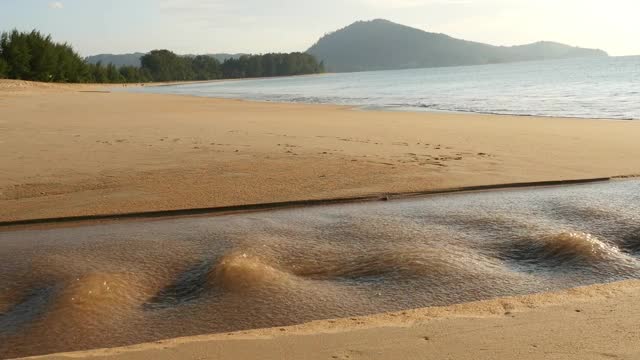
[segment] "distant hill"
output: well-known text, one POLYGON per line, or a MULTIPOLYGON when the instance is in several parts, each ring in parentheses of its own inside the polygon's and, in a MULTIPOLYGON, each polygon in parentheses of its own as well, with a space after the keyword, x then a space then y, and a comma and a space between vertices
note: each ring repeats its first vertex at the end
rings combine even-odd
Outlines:
MULTIPOLYGON (((140 58, 146 54, 144 53, 132 53, 130 54, 101 54, 87 57, 85 60, 87 63, 96 64, 100 62, 104 65, 112 63, 118 67, 125 66, 133 66, 138 67, 141 65, 140 58)), ((221 53, 217 54, 206 54, 217 59, 218 61, 223 62, 227 59, 232 58, 237 58, 245 54, 234 54, 221 53)), ((196 56, 194 55, 184 55, 187 56, 196 56)))
POLYGON ((607 53, 601 50, 580 48, 552 42, 540 42, 527 45, 507 47, 497 46, 457 39, 444 34, 432 33, 379 19, 371 21, 360 21, 340 30, 326 35, 307 51, 319 60, 324 61, 326 69, 333 72, 343 72, 434 67, 489 64, 521 61, 596 56, 607 56, 607 53))

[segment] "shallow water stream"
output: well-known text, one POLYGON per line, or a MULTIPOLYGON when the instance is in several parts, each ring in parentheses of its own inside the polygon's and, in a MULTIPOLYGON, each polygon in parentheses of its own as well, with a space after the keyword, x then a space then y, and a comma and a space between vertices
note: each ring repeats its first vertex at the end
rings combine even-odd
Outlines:
POLYGON ((0 229, 0 358, 132 344, 173 337, 295 324, 317 319, 343 317, 517 295, 640 277, 640 181, 616 181, 607 183, 562 187, 455 194, 386 202, 314 207, 235 215, 135 222, 131 221, 41 230, 0 229))

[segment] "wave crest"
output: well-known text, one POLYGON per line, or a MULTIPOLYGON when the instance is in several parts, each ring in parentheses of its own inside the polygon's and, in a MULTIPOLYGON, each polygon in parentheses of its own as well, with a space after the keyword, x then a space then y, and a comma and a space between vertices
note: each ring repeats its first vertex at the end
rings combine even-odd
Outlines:
POLYGON ((144 290, 140 282, 131 275, 127 274, 97 273, 93 273, 73 280, 67 284, 58 297, 56 301, 56 307, 65 308, 72 308, 80 310, 92 311, 117 305, 119 308, 122 304, 141 302, 149 295, 149 292, 144 290))
POLYGON ((537 237, 528 237, 517 242, 504 245, 501 250, 502 258, 508 260, 527 263, 533 265, 548 266, 556 268, 567 266, 577 266, 591 268, 596 267, 604 262, 617 266, 626 266, 634 261, 615 246, 608 244, 591 234, 580 232, 561 232, 537 237))
POLYGON ((279 269, 275 266, 268 264, 261 258, 257 256, 242 252, 234 252, 223 257, 212 270, 209 275, 210 281, 226 290, 233 291, 239 291, 264 286, 278 286, 290 284, 293 279, 293 275, 279 269))
POLYGON ((553 235, 543 238, 543 246, 549 258, 560 260, 570 260, 580 258, 590 260, 601 260, 613 257, 618 257, 622 255, 618 248, 607 244, 590 234, 581 232, 563 232, 558 234, 553 235))

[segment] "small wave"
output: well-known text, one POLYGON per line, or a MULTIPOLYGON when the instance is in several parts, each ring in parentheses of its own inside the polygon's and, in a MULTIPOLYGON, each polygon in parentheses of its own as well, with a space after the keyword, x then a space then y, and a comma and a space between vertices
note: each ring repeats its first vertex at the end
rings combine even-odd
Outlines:
POLYGON ((578 259, 583 259, 591 261, 618 257, 622 256, 621 252, 616 247, 606 244, 591 234, 579 232, 564 232, 559 234, 553 235, 543 238, 543 247, 546 255, 549 260, 568 261, 578 259))
POLYGON ((212 270, 209 275, 209 282, 228 291, 240 291, 260 287, 265 287, 286 286, 292 282, 293 278, 291 274, 279 269, 274 265, 268 263, 263 259, 258 256, 243 252, 234 252, 224 256, 212 270))
POLYGON ((263 255, 256 255, 251 249, 234 251, 223 256, 213 266, 209 263, 197 265, 179 277, 175 283, 162 291, 151 300, 149 304, 172 305, 195 299, 207 291, 218 289, 227 292, 236 292, 271 289, 292 290, 304 288, 309 289, 319 285, 317 281, 338 283, 342 282, 363 284, 368 282, 389 281, 407 281, 418 278, 427 279, 435 283, 473 278, 494 273, 499 270, 493 265, 487 264, 485 259, 478 259, 463 251, 459 252, 431 247, 427 248, 418 246, 410 249, 400 246, 396 248, 380 249, 370 249, 361 254, 346 257, 344 253, 327 253, 322 257, 300 257, 296 259, 285 260, 263 255))
POLYGON ((85 276, 74 279, 65 285, 64 289, 57 297, 55 307, 62 309, 72 309, 93 312, 100 311, 106 308, 116 307, 118 308, 126 304, 130 304, 142 302, 149 294, 145 289, 141 282, 131 274, 92 273, 85 276))
POLYGON ((134 309, 136 305, 141 304, 150 293, 146 290, 145 282, 129 274, 118 274, 94 273, 66 281, 52 280, 45 286, 43 280, 36 283, 26 283, 23 288, 11 292, 4 296, 3 310, 0 314, 0 328, 16 330, 26 327, 33 327, 32 331, 43 332, 55 326, 76 326, 109 322, 134 309))
POLYGON ((507 245, 502 254, 505 258, 534 265, 548 266, 558 268, 575 266, 584 267, 592 267, 604 262, 609 262, 616 265, 622 265, 633 261, 616 247, 606 243, 591 234, 580 232, 562 232, 556 234, 546 235, 535 238, 527 238, 515 243, 507 245))

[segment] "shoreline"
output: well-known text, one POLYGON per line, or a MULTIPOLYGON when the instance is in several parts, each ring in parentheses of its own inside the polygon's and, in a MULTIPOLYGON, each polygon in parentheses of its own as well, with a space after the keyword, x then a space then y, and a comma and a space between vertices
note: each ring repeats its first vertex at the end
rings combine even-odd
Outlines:
POLYGON ((506 113, 486 112, 467 111, 459 110, 441 110, 433 108, 423 108, 426 110, 398 110, 391 107, 386 108, 382 106, 378 107, 372 106, 364 106, 364 109, 370 108, 374 111, 409 112, 439 114, 443 113, 448 114, 463 114, 474 115, 472 114, 483 115, 512 117, 533 118, 546 118, 557 119, 580 120, 618 121, 640 121, 640 119, 630 118, 614 118, 586 117, 564 116, 545 115, 527 114, 506 113))
POLYGON ((545 293, 505 297, 441 307, 431 307, 350 318, 321 320, 291 326, 184 337, 122 347, 53 354, 24 358, 56 360, 79 358, 91 358, 120 360, 155 359, 201 359, 205 358, 282 359, 368 359, 422 358, 427 354, 458 359, 529 359, 550 358, 565 359, 636 358, 640 353, 636 340, 640 334, 632 315, 640 315, 640 307, 635 300, 640 294, 640 280, 629 280, 605 284, 598 284, 545 293), (601 332, 602 328, 610 328, 615 325, 615 331, 601 332), (574 326, 582 326, 578 338, 574 326), (626 337, 622 339, 617 332, 625 333, 626 337), (626 317, 622 310, 630 313, 626 317))
MULTIPOLYGON (((575 120, 623 121, 640 121, 640 119, 632 118, 612 118, 590 117, 567 116, 545 115, 489 112, 456 110, 446 110, 433 108, 390 105, 352 105, 328 103, 319 103, 288 101, 277 101, 262 99, 250 99, 238 97, 222 97, 192 94, 184 94, 153 92, 141 92, 131 91, 132 94, 144 94, 187 97, 204 98, 222 101, 239 101, 251 103, 256 103, 288 105, 328 106, 342 108, 354 111, 363 111, 401 113, 428 114, 434 116, 440 114, 444 114, 474 116, 472 115, 503 117, 575 120)), ((274 78, 303 77, 324 75, 328 74, 314 74, 310 75, 305 75, 265 78, 233 79, 178 83, 170 83, 147 86, 131 86, 141 89, 151 87, 166 87, 206 83, 211 83, 231 81, 260 80, 266 80, 274 78)))
POLYGON ((248 213, 290 209, 371 202, 402 200, 419 198, 423 199, 432 196, 481 192, 571 186, 591 184, 634 179, 640 176, 633 174, 600 178, 565 180, 502 184, 496 184, 444 189, 429 190, 405 193, 372 194, 359 197, 335 198, 331 199, 303 200, 284 202, 252 204, 222 207, 184 209, 166 210, 131 213, 102 214, 71 217, 50 218, 9 221, 0 221, 0 231, 23 230, 41 226, 51 227, 52 226, 69 224, 78 226, 122 220, 161 220, 169 218, 226 216, 248 213))
MULTIPOLYGON (((640 121, 640 119, 632 118, 608 118, 525 114, 454 110, 445 110, 433 108, 410 107, 391 105, 348 105, 328 103, 317 103, 277 101, 254 99, 248 99, 236 97, 220 97, 190 94, 179 94, 144 92, 129 91, 125 89, 137 88, 142 89, 152 87, 165 87, 213 83, 290 78, 309 77, 332 75, 337 73, 322 73, 316 74, 251 78, 223 79, 195 81, 189 81, 142 83, 102 84, 94 83, 90 84, 78 83, 45 83, 21 80, 0 79, 0 81, 25 83, 32 86, 44 86, 51 89, 60 90, 73 90, 83 93, 122 93, 156 95, 186 97, 203 98, 221 101, 237 101, 251 103, 258 103, 284 105, 328 106, 336 108, 341 108, 355 111, 390 112, 437 115, 442 114, 474 116, 472 115, 518 118, 577 120, 620 121, 640 121), (95 90, 79 90, 73 88, 87 88, 95 90)), ((0 92, 4 85, 0 82, 0 92)))
MULTIPOLYGON (((211 99, 221 101, 238 101, 252 103, 258 103, 284 105, 328 106, 342 108, 353 111, 402 113, 425 114, 433 116, 443 114, 473 116, 473 115, 484 116, 519 118, 576 120, 616 121, 640 121, 640 119, 630 118, 611 118, 563 116, 528 114, 504 113, 452 110, 443 110, 432 108, 408 107, 389 105, 350 105, 327 103, 317 103, 288 101, 278 101, 229 97, 221 97, 190 94, 156 93, 152 92, 130 92, 136 93, 171 96, 191 97, 211 99)), ((188 84, 168 84, 164 85, 156 85, 159 87, 182 85, 190 85, 188 84)), ((242 81, 246 79, 238 79, 242 81)))
MULTIPOLYGON (((283 105, 329 106, 336 108, 341 108, 352 111, 377 112, 402 113, 425 114, 435 116, 443 114, 471 116, 487 116, 517 118, 548 119, 573 120, 590 120, 619 122, 636 121, 640 121, 640 119, 630 118, 611 118, 589 117, 562 116, 507 113, 483 112, 456 110, 443 110, 432 108, 408 107, 388 105, 389 106, 367 105, 350 105, 327 103, 317 103, 288 101, 278 101, 229 97, 219 97, 202 95, 188 94, 156 93, 152 92, 130 92, 134 94, 139 93, 143 94, 200 98, 211 99, 221 101, 237 101, 241 102, 283 105)), ((153 85, 156 87, 166 87, 184 85, 188 85, 192 83, 178 83, 176 84, 153 85)), ((203 81, 203 83, 215 82, 218 80, 203 81)), ((240 81, 252 79, 236 79, 240 81)), ((303 76, 312 76, 310 75, 300 75, 303 76)))

